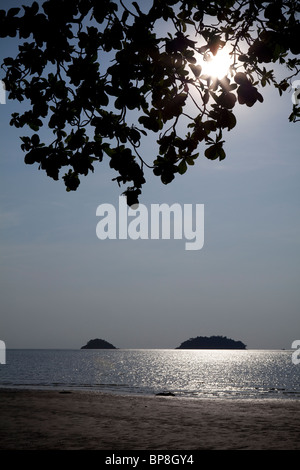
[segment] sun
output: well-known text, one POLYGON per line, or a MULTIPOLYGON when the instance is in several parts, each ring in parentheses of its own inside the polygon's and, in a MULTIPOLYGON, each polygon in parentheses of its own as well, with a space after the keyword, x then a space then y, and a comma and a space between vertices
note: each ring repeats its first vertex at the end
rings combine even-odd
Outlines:
POLYGON ((207 75, 213 78, 217 78, 220 80, 225 77, 228 73, 232 64, 232 59, 227 51, 224 47, 223 49, 219 50, 215 56, 211 53, 206 53, 204 56, 200 55, 198 62, 202 69, 201 75, 207 75))

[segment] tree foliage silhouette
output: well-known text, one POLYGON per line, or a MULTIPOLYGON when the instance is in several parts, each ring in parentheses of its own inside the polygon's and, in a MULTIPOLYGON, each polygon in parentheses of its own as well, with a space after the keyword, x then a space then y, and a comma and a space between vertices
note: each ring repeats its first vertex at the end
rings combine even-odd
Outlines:
MULTIPOLYGON (((123 188, 129 205, 137 203, 145 180, 145 167, 151 168, 164 184, 170 183, 177 174, 183 175, 189 166, 194 164, 201 151, 210 160, 225 159, 223 134, 236 126, 236 118, 233 111, 237 104, 251 107, 257 102, 264 102, 260 89, 269 84, 275 86, 281 94, 290 88, 292 79, 299 72, 299 47, 300 27, 297 17, 300 10, 299 3, 293 0, 257 1, 155 0, 148 2, 97 0, 48 0, 40 7, 36 1, 30 6, 0 11, 0 37, 20 37, 18 56, 5 58, 2 67, 5 72, 4 81, 9 98, 27 102, 29 109, 22 114, 13 112, 10 124, 18 128, 29 126, 29 135, 22 137, 21 149, 26 152, 25 163, 36 164, 56 181, 61 175, 68 191, 77 190, 81 176, 93 171, 95 164, 106 157, 117 175, 114 179, 123 188), (227 75, 220 79, 204 75, 198 59, 202 56, 206 61, 224 47, 229 47, 232 63, 227 75), (143 141, 152 133, 156 135, 157 149, 152 162, 146 162, 142 154, 143 141), (48 143, 41 142, 41 129, 48 126, 52 133, 48 143), (285 78, 277 79, 273 68, 276 63, 285 69, 285 78)), ((300 116, 298 104, 294 103, 289 120, 296 122, 300 116)))

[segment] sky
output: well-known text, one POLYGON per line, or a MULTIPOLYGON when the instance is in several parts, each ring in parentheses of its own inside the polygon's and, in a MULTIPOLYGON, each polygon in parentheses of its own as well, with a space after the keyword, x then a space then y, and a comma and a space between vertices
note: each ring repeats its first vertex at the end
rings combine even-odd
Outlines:
MULTIPOLYGON (((175 348, 190 337, 220 335, 244 342, 248 349, 289 349, 294 340, 300 339, 300 277, 299 124, 287 121, 292 109, 291 90, 281 97, 276 90, 263 89, 264 103, 256 103, 253 108, 236 106, 237 126, 226 135, 226 159, 221 162, 208 160, 201 154, 194 167, 165 187, 149 170, 140 202, 149 208, 153 204, 204 204, 204 244, 201 250, 185 251, 185 240, 99 240, 96 234, 98 206, 105 203, 118 207, 121 190, 111 179, 116 176, 105 163, 97 165, 94 173, 82 178, 78 191, 67 193, 62 181, 53 181, 35 166, 25 165, 19 137, 26 134, 26 129, 15 129, 9 125, 11 113, 20 111, 19 103, 8 100, 0 105, 1 139, 0 180, 0 297, 1 301, 0 336, 8 348, 47 348, 78 349, 94 338, 102 338, 121 348, 175 348)), ((142 149, 145 160, 151 161, 157 150, 153 139, 149 138, 142 149)), ((1 58, 8 56, 15 46, 14 39, 2 40, 1 58)), ((13 0, 8 6, 32 3, 13 0)), ((0 1, 1 9, 7 5, 7 1, 0 1)))

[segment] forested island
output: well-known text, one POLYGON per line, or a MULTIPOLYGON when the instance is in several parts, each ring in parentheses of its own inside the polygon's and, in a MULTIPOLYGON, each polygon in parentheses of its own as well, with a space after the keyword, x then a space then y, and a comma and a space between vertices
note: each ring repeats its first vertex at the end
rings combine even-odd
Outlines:
POLYGON ((86 345, 81 347, 81 349, 118 349, 110 343, 102 339, 95 339, 88 341, 88 343, 86 345))
POLYGON ((223 336, 218 336, 204 337, 198 336, 200 337, 191 338, 185 341, 178 347, 175 349, 246 349, 246 345, 240 341, 236 341, 223 336))
MULTIPOLYGON (((232 339, 228 338, 224 336, 213 336, 209 337, 199 336, 194 338, 191 338, 183 342, 180 346, 174 349, 241 349, 246 349, 246 345, 240 341, 236 341, 232 339)), ((88 340, 86 345, 81 347, 81 349, 119 349, 107 341, 102 339, 97 339, 88 340)))

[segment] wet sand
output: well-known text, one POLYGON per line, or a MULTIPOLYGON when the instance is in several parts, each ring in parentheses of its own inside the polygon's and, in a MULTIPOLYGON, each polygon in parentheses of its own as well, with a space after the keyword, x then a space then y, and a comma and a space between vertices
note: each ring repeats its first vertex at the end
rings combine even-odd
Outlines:
POLYGON ((0 450, 171 450, 300 450, 300 400, 273 400, 269 399, 255 400, 188 399, 173 397, 120 396, 95 392, 79 391, 64 394, 60 391, 20 390, 0 389, 0 450))

